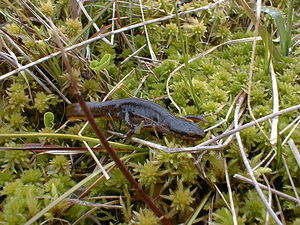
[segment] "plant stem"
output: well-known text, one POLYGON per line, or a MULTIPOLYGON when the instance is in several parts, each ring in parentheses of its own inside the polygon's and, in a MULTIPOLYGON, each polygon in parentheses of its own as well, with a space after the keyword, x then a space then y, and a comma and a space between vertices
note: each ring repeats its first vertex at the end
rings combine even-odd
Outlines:
POLYGON ((175 12, 176 18, 175 16, 177 26, 179 30, 179 36, 181 44, 182 52, 187 73, 187 77, 183 76, 184 80, 189 88, 189 91, 197 108, 198 111, 200 111, 200 107, 198 102, 199 102, 195 93, 192 82, 191 74, 188 61, 188 57, 187 53, 186 44, 185 44, 181 30, 181 25, 179 20, 179 16, 175 0, 174 3, 175 12))
MULTIPOLYGON (((263 25, 259 24, 258 28, 258 32, 262 39, 265 44, 268 45, 268 48, 272 57, 277 60, 281 60, 282 57, 281 56, 278 51, 275 47, 273 43, 273 42, 267 40, 271 40, 270 35, 267 31, 267 30, 263 25)), ((256 24, 256 19, 255 15, 253 11, 245 0, 236 0, 237 4, 241 5, 244 8, 245 12, 247 15, 251 20, 253 24, 256 24)))
POLYGON ((135 180, 119 157, 111 147, 105 136, 96 122, 92 113, 88 107, 82 96, 78 86, 70 64, 65 50, 59 37, 56 29, 52 23, 53 31, 58 45, 61 51, 62 59, 67 70, 74 90, 74 94, 84 113, 91 126, 103 145, 106 149, 108 153, 121 171, 137 192, 141 198, 145 203, 161 220, 164 224, 171 225, 171 223, 162 213, 156 206, 152 200, 142 189, 138 182, 135 180))
MULTIPOLYGON (((31 133, 16 133, 0 134, 0 139, 3 138, 27 138, 40 137, 55 138, 68 139, 72 139, 81 141, 85 141, 97 144, 101 143, 100 142, 98 138, 94 138, 83 136, 68 134, 47 133, 46 133, 33 132, 31 133)), ((114 142, 109 142, 109 144, 113 147, 128 149, 135 150, 142 150, 144 149, 133 146, 128 145, 114 142)))

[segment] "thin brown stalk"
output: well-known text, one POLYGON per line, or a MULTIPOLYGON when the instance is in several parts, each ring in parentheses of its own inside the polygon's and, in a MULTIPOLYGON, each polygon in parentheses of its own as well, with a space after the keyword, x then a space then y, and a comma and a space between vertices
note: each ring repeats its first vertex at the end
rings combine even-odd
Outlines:
POLYGON ((286 171, 291 184, 293 190, 296 197, 298 201, 298 205, 300 205, 300 199, 298 194, 297 189, 291 175, 288 167, 286 161, 285 157, 282 154, 282 160, 286 171))
POLYGON ((162 213, 156 206, 149 196, 144 192, 139 184, 133 177, 115 152, 111 147, 103 133, 97 124, 92 114, 83 98, 79 89, 75 78, 65 50, 62 44, 54 26, 53 25, 53 30, 55 35, 56 41, 60 49, 62 56, 63 61, 66 68, 70 77, 71 82, 74 90, 74 94, 77 100, 86 116, 86 117, 94 131, 100 140, 102 144, 106 149, 108 153, 121 171, 137 192, 141 198, 145 203, 161 220, 165 224, 171 225, 171 223, 162 213))

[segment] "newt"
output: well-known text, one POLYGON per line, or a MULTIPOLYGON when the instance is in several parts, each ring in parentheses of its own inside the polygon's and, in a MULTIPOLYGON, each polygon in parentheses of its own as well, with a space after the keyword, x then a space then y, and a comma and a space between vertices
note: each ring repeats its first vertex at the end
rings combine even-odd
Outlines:
MULTIPOLYGON (((124 120, 126 125, 131 128, 127 134, 129 138, 138 128, 149 129, 172 135, 183 140, 196 141, 205 138, 205 133, 198 124, 183 118, 180 118, 175 116, 165 108, 158 104, 150 101, 139 98, 126 98, 122 99, 103 102, 86 102, 94 117, 101 117, 110 120, 124 120)), ((78 102, 70 105, 66 109, 66 115, 68 119, 87 119, 78 102)), ((195 116, 191 116, 192 119, 195 119, 195 116)))

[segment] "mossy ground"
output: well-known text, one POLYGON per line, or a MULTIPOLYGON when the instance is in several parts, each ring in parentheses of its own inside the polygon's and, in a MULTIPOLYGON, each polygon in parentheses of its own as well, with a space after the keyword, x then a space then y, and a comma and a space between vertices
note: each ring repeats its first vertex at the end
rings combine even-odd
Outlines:
MULTIPOLYGON (((178 116, 191 115, 207 115, 208 122, 200 124, 205 129, 224 119, 235 98, 242 89, 247 93, 253 41, 224 45, 185 66, 172 76, 169 87, 172 97, 180 108, 181 113, 173 106, 166 93, 166 80, 178 66, 217 45, 232 40, 252 37, 254 27, 239 3, 227 1, 211 9, 181 16, 178 24, 175 18, 147 25, 147 31, 152 50, 157 59, 151 59, 149 44, 137 54, 121 66, 123 60, 147 43, 145 28, 142 26, 115 36, 113 46, 101 41, 89 44, 90 58, 86 59, 87 48, 77 49, 69 53, 69 58, 80 89, 86 101, 100 101, 129 72, 134 71, 113 94, 111 100, 134 96, 154 100, 178 116), (98 60, 96 67, 90 66, 90 60, 98 60)), ((235 139, 223 151, 206 153, 198 163, 198 154, 183 153, 169 154, 150 149, 142 154, 127 152, 118 154, 122 156, 132 154, 126 164, 131 172, 160 209, 174 224, 188 222, 207 194, 211 191, 207 201, 193 220, 197 224, 234 224, 229 205, 229 193, 226 185, 224 159, 226 159, 238 224, 275 224, 274 220, 267 215, 267 211, 253 186, 232 178, 236 174, 248 176, 235 139)), ((30 151, 8 151, 0 151, 0 185, 1 189, 0 210, 0 224, 23 224, 93 171, 96 165, 89 154, 63 155, 44 154, 30 151)), ((58 27, 61 36, 67 45, 84 41, 97 32, 94 27, 89 25, 85 16, 71 12, 76 1, 61 0, 33 1, 26 6, 23 1, 5 1, 0 1, 1 41, 1 75, 16 68, 17 62, 24 65, 50 54, 59 50, 46 17, 58 27)), ((54 133, 66 120, 64 114, 68 99, 75 102, 70 80, 59 55, 17 74, 1 79, 0 100, 0 134, 37 132, 54 133), (55 116, 53 127, 43 122, 45 112, 52 112, 55 116), (49 83, 57 87, 59 94, 49 83), (36 76, 31 76, 30 71, 36 76)), ((67 199, 58 204, 38 220, 36 225, 45 221, 50 224, 96 224, 159 224, 159 220, 137 197, 135 192, 119 170, 114 168, 110 173, 111 180, 103 179, 92 188, 86 197, 89 203, 107 203, 113 200, 112 204, 121 205, 124 209, 108 209, 86 204, 74 204, 67 199)), ((300 184, 299 167, 287 143, 281 147, 280 143, 291 129, 279 134, 277 146, 272 145, 256 126, 241 131, 242 141, 251 166, 255 167, 275 148, 284 156, 298 193, 300 184)), ((268 49, 262 41, 258 41, 253 69, 253 80, 250 99, 254 116, 258 118, 272 113, 274 95, 269 70, 268 49)), ((299 104, 300 85, 299 80, 300 63, 299 42, 291 46, 289 55, 278 60, 272 59, 277 78, 280 108, 286 108, 299 104)), ((287 172, 280 157, 275 157, 269 165, 263 164, 254 172, 258 181, 294 197, 294 192, 287 172)), ((2 147, 31 146, 35 143, 59 146, 84 146, 80 141, 42 137, 0 139, 2 147)), ((286 224, 300 224, 300 211, 297 203, 272 195, 272 207, 286 224)), ((143 1, 145 21, 175 13, 175 2, 170 0, 143 1)), ((134 1, 118 2, 117 13, 121 18, 119 26, 123 27, 142 22, 139 4, 134 1)), ((139 137, 171 147, 179 147, 201 143, 187 143, 168 136, 159 138, 148 132, 142 132, 139 137)), ((109 32, 113 10, 111 5, 96 21, 102 33, 109 32)), ((109 1, 92 1, 84 5, 91 17, 95 18, 109 1)), ((277 36, 276 25, 270 16, 262 14, 262 22, 275 41, 277 36)), ((289 1, 266 1, 264 5, 271 5, 287 18, 289 1)), ((226 123, 209 131, 204 141, 223 133, 233 120, 233 113, 226 123)), ((84 122, 71 123, 57 132, 65 134, 78 134, 84 122)), ((285 128, 298 116, 296 112, 280 116, 279 131, 285 128)), ((180 10, 184 11, 213 3, 213 1, 194 1, 181 6, 180 10)), ((75 199, 97 179, 92 179, 68 198, 75 199)), ((300 150, 299 127, 290 135, 300 150)), ((294 13, 293 24, 299 20, 299 3, 294 1, 294 13)), ((260 126, 269 137, 272 125, 267 121, 260 126)), ((107 163, 111 161, 106 153, 96 152, 97 157, 107 163)), ((244 123, 253 120, 247 109, 242 116, 244 123)), ((82 135, 95 137, 92 128, 88 127, 82 135)), ((126 132, 126 126, 114 123, 115 129, 126 132)), ((299 26, 292 26, 292 36, 299 35, 299 26)), ((97 119, 102 128, 107 129, 105 120, 97 119)), ((116 136, 112 141, 121 142, 116 136)), ((279 43, 273 43, 279 50, 279 43)))

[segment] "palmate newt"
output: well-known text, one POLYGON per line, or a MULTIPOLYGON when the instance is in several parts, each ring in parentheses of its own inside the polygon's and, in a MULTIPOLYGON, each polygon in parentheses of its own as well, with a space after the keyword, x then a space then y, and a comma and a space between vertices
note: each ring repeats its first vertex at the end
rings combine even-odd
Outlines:
MULTIPOLYGON (((126 135, 130 137, 138 128, 149 129, 172 135, 178 138, 190 141, 196 141, 205 137, 205 133, 197 124, 185 119, 177 117, 160 105, 150 101, 138 98, 126 98, 122 99, 103 102, 86 102, 94 117, 102 117, 111 120, 124 120, 126 125, 132 129, 126 135)), ((78 102, 67 106, 66 115, 68 119, 87 119, 78 102)))

